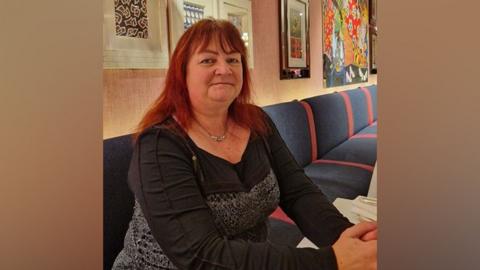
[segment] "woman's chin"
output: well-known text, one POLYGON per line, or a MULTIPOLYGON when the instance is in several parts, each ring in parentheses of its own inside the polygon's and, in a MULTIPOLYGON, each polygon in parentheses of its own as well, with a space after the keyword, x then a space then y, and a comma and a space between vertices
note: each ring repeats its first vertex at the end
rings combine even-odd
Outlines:
POLYGON ((216 101, 214 102, 230 103, 236 98, 235 91, 232 86, 231 88, 219 88, 211 89, 210 93, 209 91, 209 96, 211 100, 216 101))
POLYGON ((234 98, 235 97, 227 96, 213 96, 212 95, 211 100, 216 103, 220 103, 228 105, 233 102, 234 98))

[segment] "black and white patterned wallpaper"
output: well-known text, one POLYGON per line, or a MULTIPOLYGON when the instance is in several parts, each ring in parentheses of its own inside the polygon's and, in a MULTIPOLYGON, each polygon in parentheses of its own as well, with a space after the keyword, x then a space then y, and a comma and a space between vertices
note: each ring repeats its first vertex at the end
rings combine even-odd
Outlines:
POLYGON ((149 35, 148 30, 148 22, 146 0, 114 0, 115 16, 116 36, 122 36, 147 39, 149 35))

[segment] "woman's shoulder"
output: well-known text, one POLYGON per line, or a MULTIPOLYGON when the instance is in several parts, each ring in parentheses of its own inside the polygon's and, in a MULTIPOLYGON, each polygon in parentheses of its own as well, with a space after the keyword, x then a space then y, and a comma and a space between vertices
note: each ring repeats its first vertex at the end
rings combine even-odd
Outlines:
POLYGON ((141 148, 149 148, 153 147, 158 148, 167 148, 171 150, 173 148, 184 148, 187 143, 184 132, 179 126, 174 119, 170 117, 161 122, 150 127, 141 132, 142 133, 138 136, 137 143, 141 148))

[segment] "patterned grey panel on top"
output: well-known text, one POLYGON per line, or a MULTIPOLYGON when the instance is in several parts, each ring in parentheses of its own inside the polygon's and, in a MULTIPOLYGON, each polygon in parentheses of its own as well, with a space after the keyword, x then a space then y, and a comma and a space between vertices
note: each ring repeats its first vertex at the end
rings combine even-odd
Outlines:
MULTIPOLYGON (((257 242, 266 242, 268 234, 268 216, 278 207, 280 196, 280 192, 277 180, 271 169, 269 174, 249 191, 245 192, 237 192, 219 193, 208 195, 206 199, 207 204, 211 210, 217 228, 220 233, 227 236, 257 242)), ((138 202, 135 200, 134 213, 124 240, 124 248, 117 257, 112 269, 116 270, 139 269, 177 269, 167 257, 158 243, 153 236, 138 202)))
POLYGON ((143 269, 177 269, 167 257, 153 236, 141 209, 139 203, 135 200, 134 213, 124 240, 124 248, 117 257, 111 270, 143 269))
POLYGON ((114 0, 115 17, 116 35, 121 36, 137 38, 142 38, 147 39, 149 35, 148 30, 148 21, 146 0, 114 0))
POLYGON ((271 170, 264 180, 255 186, 248 192, 232 192, 211 194, 207 196, 207 203, 212 211, 215 218, 215 222, 217 226, 224 235, 232 236, 257 242, 265 241, 267 234, 267 229, 264 222, 258 222, 261 220, 265 221, 268 216, 275 210, 279 203, 280 193, 279 187, 275 176, 271 170))

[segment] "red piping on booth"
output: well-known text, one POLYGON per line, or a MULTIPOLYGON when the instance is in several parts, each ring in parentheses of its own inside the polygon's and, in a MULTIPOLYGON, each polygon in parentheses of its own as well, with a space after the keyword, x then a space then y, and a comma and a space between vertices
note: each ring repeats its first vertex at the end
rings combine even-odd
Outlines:
POLYGON ((348 138, 350 138, 353 134, 353 130, 354 126, 353 119, 352 107, 350 99, 347 93, 343 92, 339 92, 339 93, 343 98, 345 105, 347 115, 348 123, 348 138))
POLYGON ((377 134, 357 134, 353 136, 349 139, 365 138, 377 138, 377 134))
POLYGON ((300 102, 303 106, 306 112, 307 116, 309 129, 311 140, 311 161, 313 161, 317 159, 317 145, 315 125, 312 108, 311 107, 308 103, 304 101, 300 101, 300 102))
POLYGON ((360 87, 360 89, 364 92, 366 100, 368 112, 368 124, 372 124, 373 122, 373 113, 372 98, 369 89, 368 89, 364 87, 360 87))
POLYGON ((373 172, 374 168, 373 166, 359 163, 342 161, 321 159, 319 160, 315 160, 313 163, 335 164, 355 167, 367 170, 371 172, 373 172))

